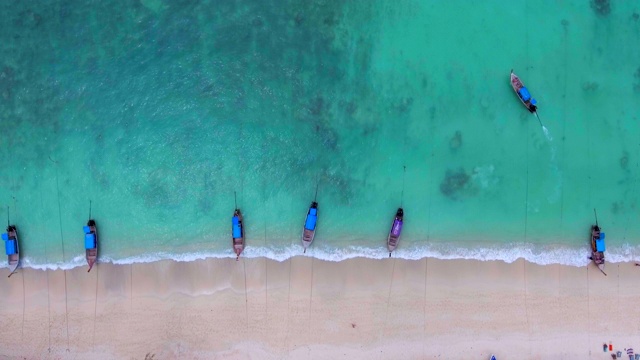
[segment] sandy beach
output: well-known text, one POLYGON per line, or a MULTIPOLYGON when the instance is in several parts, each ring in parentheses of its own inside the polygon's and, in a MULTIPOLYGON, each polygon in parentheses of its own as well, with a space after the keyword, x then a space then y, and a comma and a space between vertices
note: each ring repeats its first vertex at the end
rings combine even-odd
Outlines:
POLYGON ((606 359, 611 355, 602 351, 602 343, 612 341, 616 351, 629 346, 640 348, 640 328, 638 304, 640 289, 636 286, 640 269, 628 263, 608 264, 606 278, 594 267, 541 266, 522 261, 515 263, 425 259, 418 261, 391 259, 382 260, 356 259, 339 262, 327 262, 307 257, 296 257, 284 262, 261 259, 214 259, 191 262, 164 261, 145 264, 123 265, 100 264, 89 274, 84 268, 62 271, 21 270, 8 280, 6 268, 0 274, 2 322, 0 329, 0 354, 3 358, 108 359, 143 359, 154 354, 156 359, 475 359, 487 359, 492 352, 500 359, 606 359))

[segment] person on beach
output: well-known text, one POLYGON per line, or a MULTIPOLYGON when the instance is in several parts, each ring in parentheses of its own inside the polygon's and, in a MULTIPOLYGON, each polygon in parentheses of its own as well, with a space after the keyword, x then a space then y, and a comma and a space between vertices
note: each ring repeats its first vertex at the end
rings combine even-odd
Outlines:
POLYGON ((634 352, 632 348, 627 348, 629 349, 625 349, 630 360, 634 360, 634 352))

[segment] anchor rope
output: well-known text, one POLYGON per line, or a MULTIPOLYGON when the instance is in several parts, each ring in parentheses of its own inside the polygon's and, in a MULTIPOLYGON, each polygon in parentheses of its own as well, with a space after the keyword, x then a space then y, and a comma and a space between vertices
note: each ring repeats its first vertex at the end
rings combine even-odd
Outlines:
MULTIPOLYGON (((56 181, 57 199, 59 214, 59 221, 61 241, 62 255, 62 265, 64 265, 65 257, 64 239, 63 234, 61 215, 61 208, 60 195, 59 184, 58 167, 58 163, 54 161, 56 170, 56 181)), ((70 344, 69 335, 68 312, 67 280, 66 269, 63 269, 64 278, 65 300, 65 317, 67 341, 67 351, 69 351, 69 342, 70 344)))

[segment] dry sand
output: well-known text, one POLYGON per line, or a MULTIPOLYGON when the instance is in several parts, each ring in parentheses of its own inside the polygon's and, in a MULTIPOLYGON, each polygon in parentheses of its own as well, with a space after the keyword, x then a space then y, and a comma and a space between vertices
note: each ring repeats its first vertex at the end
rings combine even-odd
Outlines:
POLYGON ((391 259, 380 260, 356 259, 339 262, 327 262, 307 257, 297 257, 284 262, 261 259, 214 259, 190 262, 164 261, 146 264, 122 265, 100 264, 89 274, 84 267, 66 271, 45 271, 25 269, 7 279, 8 269, 0 270, 0 304, 2 324, 0 328, 0 358, 111 359, 144 359, 147 354, 159 359, 486 359, 493 353, 500 359, 611 359, 611 354, 602 352, 602 344, 611 340, 617 351, 631 345, 640 350, 640 287, 636 286, 640 268, 628 263, 607 265, 608 276, 604 276, 594 267, 540 266, 520 260, 514 263, 425 259, 418 261, 391 259))

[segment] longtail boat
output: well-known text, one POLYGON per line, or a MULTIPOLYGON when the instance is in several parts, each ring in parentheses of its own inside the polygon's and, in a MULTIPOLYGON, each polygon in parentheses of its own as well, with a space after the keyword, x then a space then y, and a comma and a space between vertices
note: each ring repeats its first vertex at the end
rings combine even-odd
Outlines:
POLYGON ((315 200, 311 204, 307 214, 303 228, 302 237, 302 241, 304 249, 304 253, 306 253, 306 249, 310 246, 314 239, 317 224, 318 212, 318 204, 315 200))
POLYGON ((530 94, 528 90, 524 85, 517 75, 511 69, 510 80, 512 87, 525 107, 532 113, 536 114, 537 108, 537 102, 530 94))
POLYGON ((592 254, 591 258, 600 271, 606 276, 607 275, 604 270, 605 266, 605 258, 604 254, 605 250, 605 233, 601 231, 601 228, 597 224, 591 226, 591 244, 592 254))
POLYGON ((86 254, 86 259, 89 267, 88 272, 90 272, 95 263, 97 259, 98 253, 98 234, 96 225, 95 220, 89 219, 86 226, 83 227, 84 233, 84 239, 86 254))
POLYGON ((237 256, 236 261, 238 260, 240 255, 244 249, 244 239, 243 218, 240 209, 235 209, 234 214, 232 218, 232 243, 234 251, 237 256))
POLYGON ((19 246, 18 242, 17 229, 15 225, 8 225, 6 229, 7 232, 2 234, 1 236, 5 243, 5 251, 8 258, 8 262, 10 273, 8 276, 9 277, 14 274, 17 269, 19 265, 20 259, 20 255, 19 246))
POLYGON ((403 218, 404 214, 403 212, 403 208, 398 208, 389 233, 387 242, 389 253, 389 257, 391 257, 391 253, 397 248, 401 233, 403 224, 403 218))

